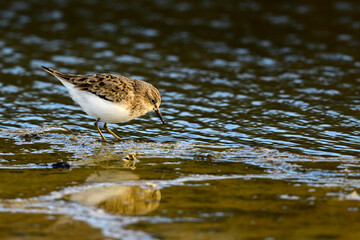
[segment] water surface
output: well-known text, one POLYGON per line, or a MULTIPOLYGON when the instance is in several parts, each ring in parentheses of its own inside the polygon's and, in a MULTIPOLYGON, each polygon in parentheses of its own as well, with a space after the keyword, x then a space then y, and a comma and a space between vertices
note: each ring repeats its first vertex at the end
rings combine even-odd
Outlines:
POLYGON ((359 179, 360 109, 359 47, 360 9, 356 1, 291 1, 194 1, 62 1, 0 1, 0 145, 0 215, 1 239, 36 238, 119 239, 247 239, 252 238, 285 239, 359 239, 359 179), (40 69, 40 64, 70 73, 112 72, 150 82, 160 90, 162 97, 161 110, 168 124, 163 126, 153 113, 127 123, 108 125, 125 140, 121 142, 101 143, 92 121, 71 99, 61 83, 40 69), (52 169, 52 164, 68 160, 72 170, 52 169), (133 151, 140 162, 123 161, 133 151))

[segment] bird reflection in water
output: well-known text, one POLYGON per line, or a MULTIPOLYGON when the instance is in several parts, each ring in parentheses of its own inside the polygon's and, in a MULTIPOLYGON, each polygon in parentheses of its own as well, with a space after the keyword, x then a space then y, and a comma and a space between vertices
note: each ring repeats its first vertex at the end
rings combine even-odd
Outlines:
MULTIPOLYGON (((126 215, 144 215, 153 211, 159 206, 161 198, 160 190, 155 188, 154 186, 149 185, 149 188, 145 188, 135 185, 113 185, 109 186, 104 186, 91 188, 77 193, 72 194, 69 196, 70 200, 75 201, 88 206, 93 206, 101 208, 108 212, 126 215)), ((86 182, 114 182, 128 180, 134 180, 138 179, 138 176, 129 172, 113 170, 107 171, 100 171, 89 176, 86 182)))

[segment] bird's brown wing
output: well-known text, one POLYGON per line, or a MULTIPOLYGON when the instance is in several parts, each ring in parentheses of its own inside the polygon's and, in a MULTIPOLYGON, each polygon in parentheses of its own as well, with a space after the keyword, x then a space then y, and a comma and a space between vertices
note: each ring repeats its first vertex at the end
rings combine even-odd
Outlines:
POLYGON ((64 73, 45 67, 42 68, 46 71, 61 79, 65 80, 75 85, 75 87, 82 91, 90 92, 104 99, 109 101, 116 102, 129 101, 133 96, 133 90, 136 83, 135 82, 136 80, 119 75, 102 73, 89 75, 84 75, 68 74, 64 73))

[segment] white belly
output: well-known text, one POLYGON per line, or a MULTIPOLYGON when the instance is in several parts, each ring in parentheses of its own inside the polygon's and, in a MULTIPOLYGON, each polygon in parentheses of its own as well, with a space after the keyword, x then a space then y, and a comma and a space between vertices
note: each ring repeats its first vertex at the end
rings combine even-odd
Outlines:
POLYGON ((94 94, 88 92, 82 91, 74 87, 74 85, 64 80, 58 78, 69 91, 70 95, 75 102, 77 102, 86 113, 97 120, 98 118, 102 122, 112 123, 116 123, 125 122, 131 120, 130 116, 130 112, 120 104, 111 102, 98 97, 94 94))

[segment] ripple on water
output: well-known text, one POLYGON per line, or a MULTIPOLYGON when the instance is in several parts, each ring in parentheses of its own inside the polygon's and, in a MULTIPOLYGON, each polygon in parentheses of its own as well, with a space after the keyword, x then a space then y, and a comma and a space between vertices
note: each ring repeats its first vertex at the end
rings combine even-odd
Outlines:
POLYGON ((54 55, 52 58, 52 60, 59 63, 76 64, 80 64, 85 62, 85 59, 73 56, 58 55, 54 55))
POLYGON ((327 18, 316 4, 300 5, 296 3, 286 4, 276 3, 273 7, 279 7, 277 12, 269 5, 250 2, 236 4, 231 8, 211 1, 203 4, 196 4, 184 2, 175 4, 180 8, 174 9, 173 5, 157 2, 151 4, 162 10, 154 12, 147 7, 141 14, 134 11, 136 3, 121 3, 111 6, 107 3, 87 3, 70 10, 78 17, 78 24, 73 24, 73 19, 66 13, 69 9, 69 3, 57 3, 59 8, 50 12, 33 2, 17 1, 1 4, 0 24, 5 28, 4 36, 0 42, 0 55, 4 60, 0 64, 3 84, 4 102, 0 112, 2 118, 13 127, 19 120, 23 125, 28 118, 30 124, 41 125, 32 115, 49 123, 62 123, 82 132, 93 131, 90 118, 81 113, 78 106, 72 103, 63 87, 38 70, 38 65, 45 65, 71 72, 116 72, 146 80, 158 87, 163 97, 162 106, 165 118, 170 120, 168 126, 151 125, 153 118, 146 116, 137 121, 119 125, 119 130, 128 136, 152 138, 154 130, 147 137, 147 127, 158 128, 163 137, 180 140, 213 142, 218 141, 229 144, 264 145, 290 150, 296 144, 294 151, 313 152, 317 151, 359 156, 355 146, 358 138, 354 130, 359 123, 358 114, 358 68, 356 43, 357 23, 349 12, 356 14, 357 9, 342 7, 341 2, 327 7, 327 18), (333 29, 322 29, 329 16, 339 16, 332 20, 333 29), (49 85, 42 89, 37 81, 54 82, 53 91, 49 85), (106 16, 97 16, 92 7, 109 12, 106 16), (331 137, 341 145, 334 150, 334 142, 328 142, 331 137), (233 21, 233 16, 239 16, 247 20, 233 21), (14 101, 14 95, 22 97, 24 101, 14 101), (121 32, 121 36, 114 38, 115 32, 121 32), (72 38, 66 39, 67 32, 71 33, 72 38), (344 26, 348 26, 347 32, 342 31, 344 26), (24 96, 23 91, 32 93, 24 96), (36 100, 43 106, 37 107, 36 100), (172 120, 178 121, 171 125, 172 120))

